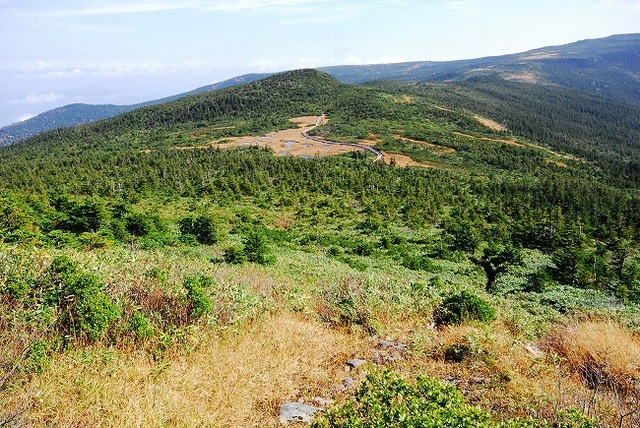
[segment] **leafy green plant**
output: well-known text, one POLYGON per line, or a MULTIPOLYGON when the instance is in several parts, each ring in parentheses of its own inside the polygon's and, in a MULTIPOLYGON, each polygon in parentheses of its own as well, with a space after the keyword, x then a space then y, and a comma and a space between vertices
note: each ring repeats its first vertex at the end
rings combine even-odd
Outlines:
POLYGON ((213 219, 210 215, 202 214, 195 217, 186 217, 181 219, 179 223, 180 232, 184 235, 192 235, 198 243, 205 245, 214 245, 218 240, 218 236, 217 238, 215 223, 213 219))
POLYGON ((381 428, 385 427, 418 428, 545 428, 553 427, 570 428, 594 428, 595 424, 575 410, 560 412, 557 422, 528 419, 514 419, 499 421, 489 412, 479 407, 467 404, 462 394, 454 385, 440 383, 437 379, 420 375, 412 382, 389 370, 380 372, 369 373, 352 400, 332 408, 324 415, 313 422, 312 428, 381 428))
POLYGON ((211 277, 204 275, 193 275, 185 277, 183 285, 187 292, 186 298, 190 306, 190 313, 192 317, 196 319, 210 313, 213 306, 207 290, 213 284, 213 280, 211 277))
POLYGON ((223 254, 223 258, 226 263, 233 264, 240 264, 244 263, 247 259, 244 252, 243 248, 239 246, 230 246, 225 249, 223 254))
POLYGON ((154 330, 153 325, 148 319, 143 312, 138 310, 133 313, 127 325, 127 329, 136 337, 140 339, 148 339, 154 336, 154 330))
POLYGON ((248 261, 260 264, 270 264, 275 262, 275 258, 271 253, 265 237, 261 232, 255 230, 249 232, 243 239, 244 253, 248 261))
POLYGON ((496 315, 495 311, 489 302, 470 292, 466 291, 462 291, 446 298, 436 310, 435 317, 435 321, 439 324, 459 324, 470 321, 476 320, 487 323, 495 319, 496 315))
POLYGON ((80 334, 93 340, 98 340, 105 334, 109 327, 120 315, 120 310, 113 302, 111 298, 104 292, 105 286, 99 282, 97 277, 80 271, 76 264, 71 260, 65 257, 56 257, 49 268, 50 285, 45 295, 45 302, 53 303, 60 309, 60 316, 57 324, 64 332, 72 334, 80 334))
POLYGON ((477 428, 498 426, 490 420, 490 414, 482 409, 465 404, 462 394, 452 385, 441 384, 437 379, 421 376, 413 384, 389 370, 382 372, 369 374, 356 394, 354 400, 333 408, 324 416, 312 424, 313 428, 328 428, 419 427, 425 428, 456 427, 472 427, 477 428))

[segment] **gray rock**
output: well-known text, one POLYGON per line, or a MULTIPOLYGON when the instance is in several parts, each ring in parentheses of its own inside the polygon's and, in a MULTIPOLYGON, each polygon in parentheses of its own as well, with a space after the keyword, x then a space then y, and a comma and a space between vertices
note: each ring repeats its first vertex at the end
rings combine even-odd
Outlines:
POLYGON ((537 359, 545 357, 545 353, 535 346, 536 345, 531 344, 527 344, 523 346, 525 350, 527 350, 533 357, 537 359))
POLYGON ((395 347, 395 343, 391 341, 385 340, 380 340, 378 344, 378 346, 382 349, 386 349, 395 347))
POLYGON ((351 360, 347 361, 347 365, 353 368, 357 368, 360 367, 366 363, 366 360, 362 359, 358 359, 357 358, 353 359, 349 359, 351 360))
POLYGON ((281 404, 280 409, 279 418, 281 422, 285 423, 298 422, 311 423, 313 416, 322 409, 314 407, 302 403, 292 402, 281 404))
POLYGON ((347 388, 351 388, 355 386, 355 381, 353 378, 349 377, 348 377, 344 379, 342 383, 347 388))

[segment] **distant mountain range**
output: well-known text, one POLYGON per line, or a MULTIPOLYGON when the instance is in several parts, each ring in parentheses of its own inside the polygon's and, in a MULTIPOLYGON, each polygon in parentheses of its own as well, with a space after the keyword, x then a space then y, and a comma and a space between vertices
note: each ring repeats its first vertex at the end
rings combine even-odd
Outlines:
MULTIPOLYGON (((381 80, 396 80, 425 82, 458 81, 483 76, 495 76, 508 80, 537 84, 556 85, 588 92, 627 103, 640 104, 640 34, 626 34, 537 49, 522 53, 466 60, 437 62, 427 61, 390 64, 338 66, 319 68, 345 83, 357 84, 381 80)), ((249 74, 173 96, 132 105, 101 105, 73 104, 50 110, 25 121, 16 123, 0 129, 0 146, 53 129, 86 123, 115 116, 142 107, 166 102, 186 96, 243 84, 267 77, 272 74, 249 74)))
POLYGON ((143 107, 160 104, 187 96, 252 82, 266 77, 271 74, 248 74, 214 84, 201 87, 191 91, 155 100, 129 105, 115 105, 111 104, 99 105, 84 104, 80 103, 70 104, 47 111, 24 121, 18 122, 0 129, 0 146, 7 145, 19 140, 31 137, 45 131, 88 123, 108 118, 143 107))

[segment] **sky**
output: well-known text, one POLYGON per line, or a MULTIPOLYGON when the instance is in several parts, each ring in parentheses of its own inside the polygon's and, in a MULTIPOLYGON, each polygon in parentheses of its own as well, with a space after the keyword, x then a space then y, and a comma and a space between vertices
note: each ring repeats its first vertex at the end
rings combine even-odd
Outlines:
POLYGON ((131 104, 176 94, 245 74, 335 65, 466 59, 520 52, 541 47, 624 33, 640 33, 640 0, 272 0, 0 0, 0 127, 31 117, 46 110, 72 103, 109 104, 131 104))

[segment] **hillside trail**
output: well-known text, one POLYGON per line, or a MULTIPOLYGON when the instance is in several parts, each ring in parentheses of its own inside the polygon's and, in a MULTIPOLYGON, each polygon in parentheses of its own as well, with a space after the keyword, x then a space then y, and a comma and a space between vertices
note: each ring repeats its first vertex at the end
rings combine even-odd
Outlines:
POLYGON ((316 123, 312 126, 301 131, 302 136, 307 139, 324 144, 345 146, 358 148, 371 153, 377 157, 371 162, 376 162, 383 159, 383 154, 379 151, 372 147, 363 144, 355 143, 349 143, 337 142, 320 138, 307 134, 312 130, 324 123, 326 123, 326 116, 323 114, 316 119, 316 123))

